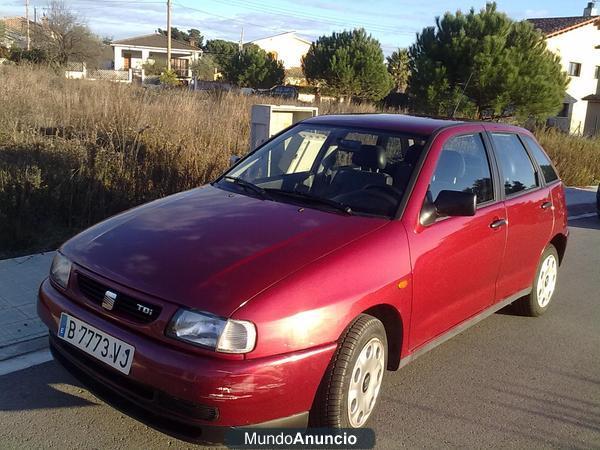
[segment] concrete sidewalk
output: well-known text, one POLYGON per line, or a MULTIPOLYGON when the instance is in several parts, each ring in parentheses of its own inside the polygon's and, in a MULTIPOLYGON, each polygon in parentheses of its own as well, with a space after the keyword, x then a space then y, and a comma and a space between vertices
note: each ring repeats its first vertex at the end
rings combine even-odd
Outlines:
MULTIPOLYGON (((37 290, 41 282, 48 274, 54 251, 12 259, 0 260, 0 361, 47 347, 47 331, 45 327, 37 317, 36 306, 37 290)), ((570 217, 588 213, 595 213, 596 188, 566 188, 566 194, 570 217)))
POLYGON ((54 252, 48 252, 40 254, 5 260, 0 260, 0 361, 25 353, 37 350, 44 347, 47 343, 47 329, 37 317, 36 306, 37 290, 41 282, 48 274, 54 252))

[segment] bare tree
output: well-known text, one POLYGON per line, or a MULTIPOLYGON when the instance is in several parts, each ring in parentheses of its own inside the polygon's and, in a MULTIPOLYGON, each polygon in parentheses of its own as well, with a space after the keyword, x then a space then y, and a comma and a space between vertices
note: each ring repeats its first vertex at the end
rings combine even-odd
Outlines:
POLYGON ((62 0, 51 0, 48 5, 47 13, 42 25, 36 31, 34 46, 46 51, 49 61, 61 65, 70 62, 93 62, 99 57, 101 50, 101 40, 93 34, 85 22, 78 17, 62 0))

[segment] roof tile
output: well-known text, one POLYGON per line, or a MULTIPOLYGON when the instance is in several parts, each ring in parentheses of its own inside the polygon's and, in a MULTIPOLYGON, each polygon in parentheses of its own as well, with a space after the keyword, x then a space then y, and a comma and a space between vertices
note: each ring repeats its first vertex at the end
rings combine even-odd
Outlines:
POLYGON ((584 25, 590 22, 590 23, 599 18, 600 16, 594 16, 590 17, 584 16, 575 16, 573 17, 564 17, 542 18, 532 18, 527 20, 533 24, 535 28, 541 30, 542 33, 549 35, 574 27, 584 25))
MULTIPOLYGON (((144 47, 167 48, 167 37, 162 34, 151 34, 149 35, 140 36, 113 41, 112 44, 119 45, 127 45, 144 47)), ((172 49, 185 50, 192 50, 199 51, 200 49, 183 42, 177 40, 171 39, 171 45, 172 49)))

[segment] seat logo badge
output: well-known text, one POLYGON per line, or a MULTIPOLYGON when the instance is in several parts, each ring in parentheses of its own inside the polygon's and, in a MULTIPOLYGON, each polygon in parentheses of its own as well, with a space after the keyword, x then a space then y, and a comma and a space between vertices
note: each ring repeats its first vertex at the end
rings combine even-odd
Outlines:
POLYGON ((111 291, 107 290, 104 295, 101 306, 105 309, 110 311, 114 308, 117 296, 117 294, 111 291))

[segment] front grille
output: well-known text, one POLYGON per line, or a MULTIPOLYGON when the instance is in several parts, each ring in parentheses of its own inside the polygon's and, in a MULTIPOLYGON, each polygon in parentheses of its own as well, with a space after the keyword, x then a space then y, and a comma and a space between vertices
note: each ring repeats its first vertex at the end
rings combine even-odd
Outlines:
POLYGON ((77 277, 78 286, 81 293, 89 300, 101 306, 105 293, 109 290, 117 295, 115 301, 113 309, 111 311, 117 315, 141 323, 149 323, 156 319, 159 315, 161 310, 159 306, 142 301, 117 291, 78 272, 77 277))
POLYGON ((50 335, 51 350, 58 350, 60 353, 53 352, 63 365, 67 366, 78 378, 87 383, 102 383, 105 387, 107 382, 119 390, 124 395, 132 396, 147 408, 173 413, 186 418, 213 421, 218 418, 219 412, 217 408, 192 402, 172 396, 162 391, 136 381, 129 377, 119 373, 82 351, 62 341, 54 335, 50 335), (90 378, 90 374, 96 376, 90 378))

